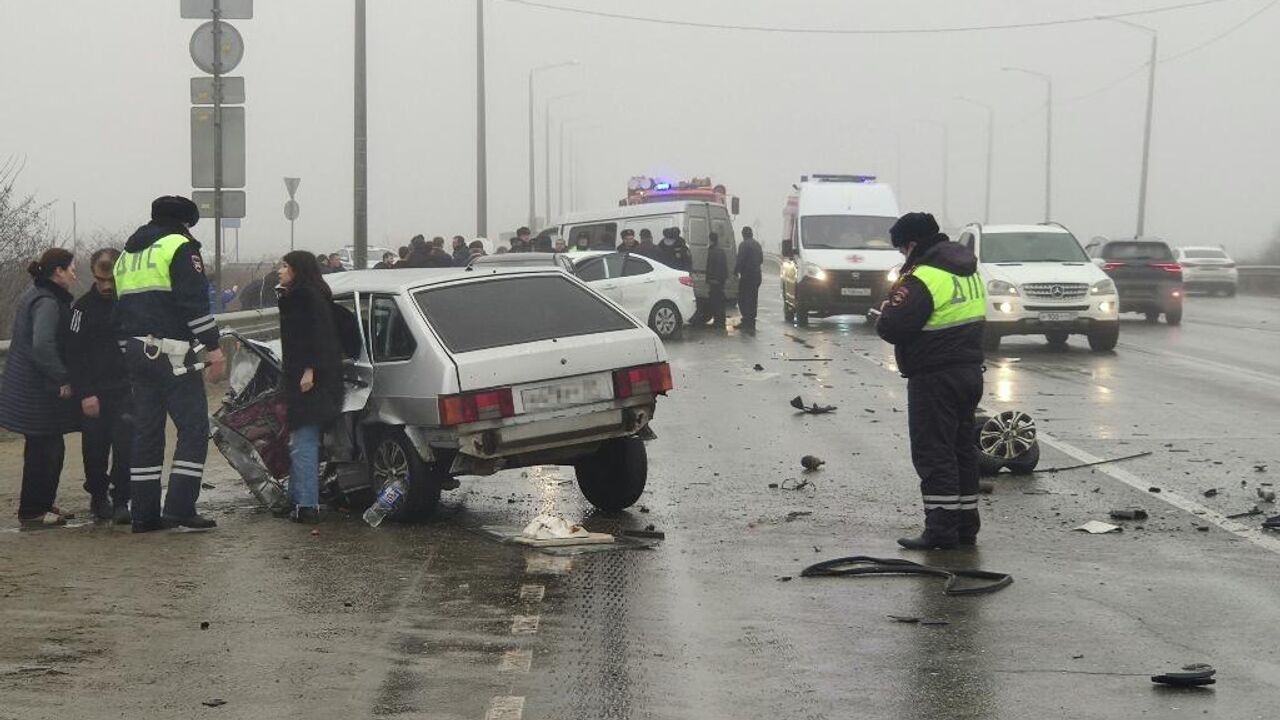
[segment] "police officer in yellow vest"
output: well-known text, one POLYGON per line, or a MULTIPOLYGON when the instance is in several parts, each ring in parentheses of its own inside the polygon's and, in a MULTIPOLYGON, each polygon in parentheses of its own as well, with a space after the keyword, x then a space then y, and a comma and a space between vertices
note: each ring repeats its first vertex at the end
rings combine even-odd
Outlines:
POLYGON ((947 239, 930 213, 910 213, 901 217, 890 230, 892 244, 906 256, 900 277, 882 306, 877 325, 878 335, 894 346, 898 369, 908 380, 908 416, 912 461, 920 480, 925 514, 924 531, 917 537, 898 539, 900 545, 909 549, 942 549, 975 544, 980 525, 977 506, 979 479, 975 438, 975 412, 983 393, 983 335, 986 299, 985 289, 977 272, 977 259, 970 250, 947 239))
POLYGON ((217 526, 215 521, 198 515, 196 508, 208 447, 208 405, 200 370, 207 368, 212 380, 220 377, 226 364, 218 345, 219 331, 212 314, 200 243, 188 231, 200 219, 197 205, 183 196, 163 196, 152 202, 150 223, 139 228, 129 239, 114 268, 118 299, 113 320, 131 383, 134 432, 131 461, 131 512, 133 533, 164 529, 207 530, 217 526), (163 511, 161 507, 161 479, 164 469, 166 415, 173 420, 178 433, 163 511))

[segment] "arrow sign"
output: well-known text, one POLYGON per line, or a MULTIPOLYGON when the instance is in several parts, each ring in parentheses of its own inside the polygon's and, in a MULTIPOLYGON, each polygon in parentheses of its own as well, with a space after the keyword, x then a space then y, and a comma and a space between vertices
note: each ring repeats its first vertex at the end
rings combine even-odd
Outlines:
POLYGON ((284 181, 287 192, 290 198, 293 199, 300 182, 300 178, 292 177, 285 177, 284 181))

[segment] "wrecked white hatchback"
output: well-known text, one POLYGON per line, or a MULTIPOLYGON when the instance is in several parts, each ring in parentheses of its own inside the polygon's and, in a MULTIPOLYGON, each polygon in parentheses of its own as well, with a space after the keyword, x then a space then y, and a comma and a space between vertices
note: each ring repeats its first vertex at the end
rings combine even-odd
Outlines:
MULTIPOLYGON (((359 357, 346 365, 347 391, 343 419, 325 433, 322 455, 322 499, 332 505, 362 509, 394 482, 407 489, 392 518, 421 521, 435 509, 443 489, 457 488, 459 475, 488 475, 503 469, 546 464, 572 465, 584 497, 600 510, 617 511, 635 504, 648 480, 645 441, 655 437, 649 427, 658 397, 673 387, 666 351, 657 336, 607 299, 574 278, 556 270, 409 269, 350 272, 327 276, 337 304, 353 312, 360 329, 359 357)), ((238 337, 243 347, 233 360, 229 392, 213 417, 213 440, 260 501, 272 507, 284 502, 289 467, 288 432, 280 383, 278 345, 238 337)))

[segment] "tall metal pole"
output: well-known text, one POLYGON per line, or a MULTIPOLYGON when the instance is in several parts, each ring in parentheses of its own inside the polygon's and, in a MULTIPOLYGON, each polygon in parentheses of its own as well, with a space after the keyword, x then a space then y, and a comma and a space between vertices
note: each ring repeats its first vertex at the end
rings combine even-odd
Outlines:
POLYGON ((564 206, 565 178, 564 174, 565 162, 565 121, 561 121, 559 128, 559 139, 558 143, 559 155, 559 162, 557 174, 557 217, 563 217, 564 211, 564 206))
POLYGON ((223 243, 222 220, 223 144, 222 103, 222 41, 221 4, 220 0, 212 0, 214 78, 213 83, 214 148, 214 244, 215 248, 214 279, 214 311, 219 312, 223 309, 222 294, 222 257, 223 243))
POLYGON ((571 138, 569 149, 569 179, 568 177, 570 211, 574 211, 577 207, 576 192, 576 145, 571 138))
POLYGON ((477 22, 477 61, 476 66, 477 88, 477 185, 476 189, 477 223, 477 237, 487 237, 487 133, 485 72, 484 9, 485 0, 477 0, 476 18, 477 22))
POLYGON ((1158 36, 1155 31, 1151 29, 1151 46, 1149 66, 1147 100, 1145 117, 1138 211, 1136 237, 1142 237, 1145 233, 1145 224, 1149 171, 1150 146, 1153 118, 1155 79, 1157 64, 1158 36))
POLYGON ((355 0, 354 105, 354 190, 353 266, 357 269, 367 268, 368 199, 367 176, 367 104, 366 81, 367 74, 366 55, 366 0, 355 0))
POLYGON ((1044 221, 1049 222, 1052 218, 1051 199, 1052 195, 1051 186, 1052 177, 1053 111, 1053 87, 1052 76, 1045 73, 1018 67, 1004 67, 1003 70, 1009 72, 1017 72, 1036 77, 1045 82, 1046 86, 1046 125, 1045 148, 1045 181, 1044 185, 1045 197, 1044 206, 1045 210, 1044 221))
POLYGON ((544 117, 544 207, 545 214, 543 219, 546 224, 550 224, 551 202, 550 142, 551 108, 556 101, 574 96, 578 93, 567 93, 550 98, 545 102, 544 117))
POLYGON ((986 109, 988 118, 987 129, 985 197, 984 203, 983 222, 988 223, 990 219, 992 192, 992 176, 994 145, 994 129, 995 115, 993 106, 969 98, 960 96, 953 99, 986 109))
POLYGON ((577 59, 530 68, 528 82, 528 196, 529 204, 527 226, 533 230, 536 223, 535 138, 534 115, 535 96, 534 75, 540 72, 567 66, 577 65, 577 59))

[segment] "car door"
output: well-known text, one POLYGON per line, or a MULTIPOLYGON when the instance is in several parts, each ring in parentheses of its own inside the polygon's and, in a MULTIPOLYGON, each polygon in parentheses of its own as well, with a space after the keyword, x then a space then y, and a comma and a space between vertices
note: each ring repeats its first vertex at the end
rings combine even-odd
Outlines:
POLYGON ((343 412, 356 412, 365 409, 372 390, 374 371, 370 352, 369 319, 367 297, 358 293, 335 296, 333 303, 355 315, 360 336, 361 355, 356 359, 344 358, 344 376, 345 390, 343 412))
POLYGON ((628 254, 620 256, 622 260, 621 277, 617 280, 623 301, 623 307, 636 317, 646 322, 653 307, 661 297, 661 289, 658 275, 649 261, 642 257, 628 254))

